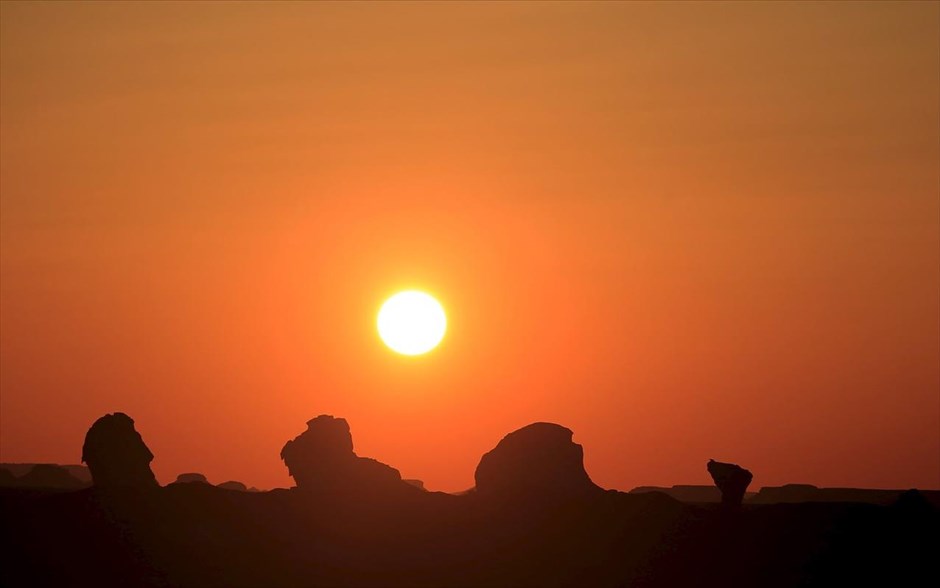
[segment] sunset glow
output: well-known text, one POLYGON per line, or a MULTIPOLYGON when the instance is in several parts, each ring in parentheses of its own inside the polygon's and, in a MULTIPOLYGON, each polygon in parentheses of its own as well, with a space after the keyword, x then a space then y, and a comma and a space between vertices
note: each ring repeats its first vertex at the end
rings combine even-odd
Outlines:
POLYGON ((605 487, 711 483, 702 463, 709 458, 738 461, 755 471, 754 487, 795 482, 837 487, 940 488, 940 34, 937 2, 282 2, 2 2, 0 69, 0 269, 0 460, 7 462, 77 462, 76 446, 98 416, 119 410, 132 416, 155 456, 154 473, 163 484, 188 471, 271 489, 292 483, 276 452, 307 418, 328 412, 356 424, 356 448, 439 491, 469 489, 480 455, 507 432, 535 421, 557 422, 575 431, 592 478, 605 487), (410 287, 425 288, 444 305, 414 332, 407 314, 379 337, 377 315, 384 298, 410 287))

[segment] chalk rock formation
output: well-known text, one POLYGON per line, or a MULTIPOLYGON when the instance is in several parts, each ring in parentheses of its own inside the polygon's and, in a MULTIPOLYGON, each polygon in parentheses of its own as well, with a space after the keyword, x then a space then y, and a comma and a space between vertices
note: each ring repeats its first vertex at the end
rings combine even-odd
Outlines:
POLYGON ((534 497, 567 499, 587 497, 604 491, 593 483, 584 468, 582 446, 572 442, 573 431, 556 424, 540 422, 528 425, 505 436, 494 449, 483 455, 475 472, 476 492, 481 498, 504 500, 529 499, 534 497))
POLYGON ((735 464, 718 462, 710 458, 706 468, 722 494, 722 504, 728 506, 741 506, 747 488, 753 477, 751 472, 735 464))
POLYGON ((203 474, 199 473, 184 473, 177 476, 176 483, 194 483, 209 484, 208 480, 203 474))
POLYGON ((661 492, 681 502, 692 503, 717 503, 721 502, 722 496, 721 492, 713 485, 674 485, 670 487, 646 486, 640 486, 630 490, 629 494, 643 494, 653 492, 661 492))
POLYGON ((218 485, 217 487, 223 489, 244 492, 248 491, 246 485, 238 481, 228 481, 218 485))
POLYGON ((26 474, 18 479, 18 485, 23 487, 40 488, 50 488, 68 490, 78 489, 89 485, 76 478, 64 467, 54 464, 37 464, 26 474))
POLYGON ((403 482, 422 490, 426 490, 425 486, 423 481, 418 479, 403 479, 403 482))
POLYGON ((359 457, 354 452, 349 426, 346 420, 328 415, 322 415, 307 422, 307 430, 295 439, 287 442, 280 454, 298 488, 323 493, 336 493, 360 489, 377 490, 406 487, 398 470, 373 459, 359 457))
POLYGON ((82 461, 87 464, 96 487, 105 488, 156 488, 158 484, 150 466, 153 456, 134 426, 134 422, 128 415, 119 412, 102 416, 92 425, 86 435, 82 452, 82 461))
POLYGON ((820 496, 820 488, 809 484, 787 484, 782 486, 764 486, 750 502, 761 504, 786 503, 797 503, 813 501, 821 501, 820 496))

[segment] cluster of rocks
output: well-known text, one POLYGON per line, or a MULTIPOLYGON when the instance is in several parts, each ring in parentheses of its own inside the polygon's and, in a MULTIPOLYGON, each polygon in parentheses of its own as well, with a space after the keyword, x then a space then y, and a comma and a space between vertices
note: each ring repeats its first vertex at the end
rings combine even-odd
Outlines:
MULTIPOLYGON (((573 431, 557 424, 541 422, 526 426, 507 435, 490 451, 483 455, 475 472, 475 487, 471 492, 481 500, 504 501, 528 501, 537 496, 542 501, 583 499, 605 492, 591 480, 584 467, 582 446, 573 442, 573 431)), ((280 454, 299 490, 323 496, 345 496, 365 489, 374 495, 397 491, 424 491, 423 483, 418 480, 404 480, 398 470, 374 459, 359 456, 355 453, 349 425, 345 419, 323 414, 307 422, 307 429, 284 446, 280 454)), ((158 483, 150 467, 153 455, 134 426, 134 421, 123 412, 102 416, 88 429, 81 458, 87 464, 95 486, 102 489, 157 488, 158 483)), ((721 494, 721 502, 728 506, 739 506, 753 477, 751 473, 737 465, 710 460, 706 467, 721 494)), ((177 477, 175 484, 211 484, 203 474, 184 473, 177 477)), ((250 491, 242 482, 230 481, 217 486, 227 490, 250 491)))
MULTIPOLYGON (((104 490, 124 490, 129 489, 144 490, 156 488, 159 486, 150 466, 154 456, 135 427, 133 419, 124 413, 118 412, 100 417, 91 427, 85 437, 82 454, 82 461, 86 463, 95 487, 104 490)), ((175 484, 202 484, 211 485, 206 477, 199 473, 182 473, 177 478, 175 484)), ((219 488, 242 491, 257 491, 256 487, 248 489, 242 482, 230 481, 219 485, 219 488)))
MULTIPOLYGON (((204 474, 198 473, 182 473, 177 476, 174 484, 196 484, 212 486, 212 485, 204 474)), ((216 487, 227 490, 246 492, 256 492, 259 490, 253 487, 249 488, 243 483, 235 480, 219 483, 216 487)))

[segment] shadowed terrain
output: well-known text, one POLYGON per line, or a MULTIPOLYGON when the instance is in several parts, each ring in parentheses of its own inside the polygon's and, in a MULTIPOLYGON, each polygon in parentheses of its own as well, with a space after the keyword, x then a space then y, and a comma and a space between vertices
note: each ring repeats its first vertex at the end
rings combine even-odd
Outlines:
MULTIPOLYGON (((763 491, 741 504, 752 474, 733 464, 708 464, 726 497, 723 503, 684 503, 654 489, 629 494, 597 487, 584 469, 581 446, 572 442, 573 432, 556 424, 536 423, 506 435, 478 464, 475 489, 459 495, 425 491, 419 481, 402 479, 397 469, 355 454, 347 421, 324 415, 307 422, 307 429, 284 446, 281 455, 297 487, 250 493, 237 481, 214 486, 199 474, 181 474, 176 482, 160 488, 148 466, 153 457, 128 416, 117 412, 99 419, 89 431, 83 452, 96 485, 69 491, 10 484, 0 490, 4 544, 0 581, 3 586, 687 586, 832 586, 879 582, 885 585, 933 585, 939 580, 940 522, 935 493, 903 492, 884 505, 853 501, 849 491, 827 495, 844 501, 771 501, 778 490, 763 491)), ((828 489, 798 486, 795 490, 814 498, 828 489)), ((692 496, 718 497, 697 491, 692 496)))

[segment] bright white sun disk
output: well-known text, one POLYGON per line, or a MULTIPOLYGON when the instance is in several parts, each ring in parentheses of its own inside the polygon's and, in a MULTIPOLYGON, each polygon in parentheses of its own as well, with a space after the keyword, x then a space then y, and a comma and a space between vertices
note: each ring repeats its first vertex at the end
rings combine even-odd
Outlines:
POLYGON ((404 355, 418 355, 428 352, 437 346, 445 335, 447 321, 443 308, 438 301, 428 294, 417 290, 406 290, 398 293, 389 298, 382 306, 378 314, 377 325, 379 334, 384 343, 393 350, 404 355))

